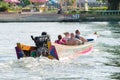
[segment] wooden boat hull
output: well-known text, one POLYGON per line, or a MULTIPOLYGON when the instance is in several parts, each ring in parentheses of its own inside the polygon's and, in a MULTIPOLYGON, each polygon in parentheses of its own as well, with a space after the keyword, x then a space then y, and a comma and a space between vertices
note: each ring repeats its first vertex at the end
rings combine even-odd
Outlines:
MULTIPOLYGON (((65 58, 66 57, 71 59, 72 58, 76 58, 83 54, 86 54, 92 51, 93 47, 93 42, 90 42, 86 43, 83 45, 81 45, 77 46, 79 45, 74 46, 62 45, 54 43, 53 42, 50 48, 50 52, 49 56, 46 57, 50 59, 55 59, 60 60, 58 59, 65 58)), ((17 58, 19 59, 23 57, 31 57, 31 51, 33 51, 37 49, 35 46, 30 46, 19 43, 18 42, 16 48, 15 46, 17 58)))
POLYGON ((93 42, 89 42, 82 45, 80 45, 78 46, 79 45, 74 46, 62 45, 54 43, 53 44, 55 47, 57 51, 59 59, 62 58, 66 58, 64 57, 71 58, 76 58, 83 54, 86 54, 92 51, 93 49, 93 42))
MULTIPOLYGON (((38 49, 34 46, 25 45, 20 43, 17 43, 17 46, 15 47, 16 53, 18 59, 25 57, 37 57, 34 55, 34 51, 38 49)), ((55 52, 55 48, 54 51, 51 49, 50 48, 50 52, 48 56, 43 56, 48 58, 51 59, 55 59, 59 60, 57 53, 55 52)), ((51 46, 51 48, 54 48, 54 47, 51 46)))

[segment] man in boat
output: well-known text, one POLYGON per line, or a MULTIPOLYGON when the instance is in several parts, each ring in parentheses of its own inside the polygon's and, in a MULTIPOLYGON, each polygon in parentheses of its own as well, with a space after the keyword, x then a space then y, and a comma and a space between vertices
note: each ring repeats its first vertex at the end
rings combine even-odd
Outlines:
POLYGON ((86 39, 81 36, 80 37, 80 32, 81 31, 77 30, 75 32, 75 38, 76 38, 82 41, 83 43, 88 42, 87 39, 86 39))
POLYGON ((70 36, 71 36, 70 39, 68 39, 67 45, 80 45, 81 43, 81 41, 79 39, 75 38, 75 37, 74 33, 71 33, 70 36))
POLYGON ((33 38, 33 36, 31 36, 32 39, 35 43, 37 48, 36 53, 36 57, 38 57, 42 55, 44 56, 48 56, 49 50, 48 51, 48 46, 47 42, 51 40, 50 39, 46 32, 42 32, 41 35, 41 36, 33 38))

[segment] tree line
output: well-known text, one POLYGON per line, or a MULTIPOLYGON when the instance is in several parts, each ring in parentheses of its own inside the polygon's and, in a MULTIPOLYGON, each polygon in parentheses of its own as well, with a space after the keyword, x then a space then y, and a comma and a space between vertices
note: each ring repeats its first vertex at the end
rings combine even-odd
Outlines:
MULTIPOLYGON (((108 10, 120 10, 120 0, 96 0, 99 1, 104 2, 108 2, 108 10)), ((20 0, 22 5, 24 6, 30 4, 29 0, 20 0)), ((5 0, 0 0, 0 1, 4 1, 5 0)))

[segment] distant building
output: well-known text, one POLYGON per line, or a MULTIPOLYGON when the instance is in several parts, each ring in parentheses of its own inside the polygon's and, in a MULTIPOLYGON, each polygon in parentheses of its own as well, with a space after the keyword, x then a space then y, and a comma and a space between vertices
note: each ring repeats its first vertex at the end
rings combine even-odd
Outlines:
MULTIPOLYGON (((103 6, 107 5, 107 3, 103 3, 99 2, 96 0, 87 0, 88 2, 88 6, 90 7, 94 7, 103 6)), ((80 5, 82 6, 80 7, 84 7, 85 0, 77 0, 77 4, 80 5)))
MULTIPOLYGON (((96 0, 88 0, 88 4, 90 2, 96 2, 96 0)), ((81 2, 84 2, 86 0, 81 0, 81 2)))
MULTIPOLYGON (((51 0, 49 1, 50 2, 46 4, 50 7, 60 8, 60 5, 65 6, 70 6, 71 5, 72 7, 71 3, 66 3, 64 2, 68 0, 51 0), (60 2, 62 1, 62 3, 60 2)), ((96 7, 108 5, 106 3, 102 3, 97 1, 98 0, 87 0, 88 2, 88 6, 91 7, 96 7)), ((85 7, 85 0, 76 0, 76 4, 72 6, 76 7, 74 6, 78 7, 82 7, 80 8, 85 7)), ((72 0, 69 0, 70 1, 72 0)))

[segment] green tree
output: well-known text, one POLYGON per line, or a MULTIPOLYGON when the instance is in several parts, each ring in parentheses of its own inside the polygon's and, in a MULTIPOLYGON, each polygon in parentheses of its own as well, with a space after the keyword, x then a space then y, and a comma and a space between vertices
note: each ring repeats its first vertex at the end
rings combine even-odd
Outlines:
POLYGON ((106 2, 107 1, 108 3, 108 10, 120 10, 120 0, 97 0, 97 1, 102 2, 106 2))
POLYGON ((5 2, 0 1, 0 12, 8 11, 6 10, 9 8, 9 4, 5 2))
POLYGON ((30 1, 28 0, 20 0, 23 5, 25 6, 30 4, 30 1))
POLYGON ((120 10, 120 0, 108 0, 108 9, 111 10, 120 10))
POLYGON ((73 5, 74 1, 75 0, 66 0, 67 5, 73 5))

